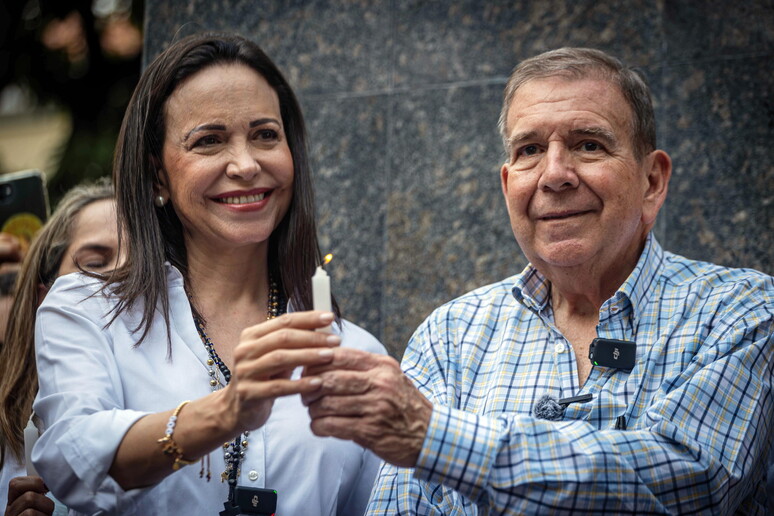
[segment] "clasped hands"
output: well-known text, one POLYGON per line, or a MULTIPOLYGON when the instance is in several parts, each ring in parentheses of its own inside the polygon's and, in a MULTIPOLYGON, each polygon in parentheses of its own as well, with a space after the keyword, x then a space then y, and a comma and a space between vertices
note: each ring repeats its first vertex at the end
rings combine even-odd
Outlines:
POLYGON ((232 400, 240 421, 236 426, 245 429, 259 428, 269 418, 274 398, 299 393, 310 412, 312 432, 319 436, 330 436, 353 441, 373 451, 377 456, 397 466, 413 467, 419 455, 432 413, 432 405, 401 371, 398 362, 392 358, 346 347, 339 347, 340 340, 338 336, 312 331, 332 323, 332 314, 311 311, 291 313, 246 329, 242 334, 239 345, 234 352, 235 365, 229 390, 235 394, 232 400), (302 365, 304 369, 301 379, 291 379, 293 370, 302 365))
POLYGON ((422 447, 432 411, 432 405, 402 372, 397 361, 389 356, 378 355, 351 348, 341 347, 334 349, 334 356, 330 363, 306 368, 303 376, 313 376, 322 379, 320 388, 302 395, 302 401, 308 408, 312 420, 311 429, 316 436, 329 436, 351 440, 372 451, 385 461, 401 467, 411 467, 415 465, 422 447))
MULTIPOLYGON (((44 495, 49 491, 41 478, 36 476, 24 476, 11 479, 8 485, 8 496, 6 508, 4 512, 5 516, 15 516, 19 515, 34 516, 41 516, 50 515, 54 512, 55 504, 51 499, 44 495)), ((5 501, 0 500, 0 503, 5 503, 5 501)))

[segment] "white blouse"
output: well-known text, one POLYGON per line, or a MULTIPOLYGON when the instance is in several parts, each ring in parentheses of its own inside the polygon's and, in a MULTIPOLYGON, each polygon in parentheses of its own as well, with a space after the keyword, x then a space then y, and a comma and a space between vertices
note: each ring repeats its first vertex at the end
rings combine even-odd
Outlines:
MULTIPOLYGON (((124 491, 107 473, 124 434, 141 416, 174 408, 181 401, 210 395, 208 356, 197 331, 179 270, 167 264, 167 279, 170 297, 170 319, 171 357, 167 357, 168 336, 162 315, 158 311, 146 340, 135 348, 140 310, 127 311, 106 328, 113 301, 97 293, 99 283, 78 273, 59 278, 38 311, 35 338, 40 387, 33 409, 43 422, 44 431, 33 450, 32 461, 52 492, 72 510, 71 514, 164 514, 217 515, 227 498, 229 488, 219 478, 225 467, 222 449, 211 451, 212 481, 199 477, 199 463, 178 470, 152 487, 124 491)), ((250 433, 249 444, 241 466, 240 485, 275 489, 278 493, 277 516, 352 515, 363 514, 380 461, 372 453, 351 442, 312 435, 308 413, 298 395, 276 399, 268 423, 250 433)), ((370 333, 344 320, 341 331, 342 345, 384 354, 384 348, 370 333)), ((148 442, 148 446, 158 448, 157 442, 148 442)))

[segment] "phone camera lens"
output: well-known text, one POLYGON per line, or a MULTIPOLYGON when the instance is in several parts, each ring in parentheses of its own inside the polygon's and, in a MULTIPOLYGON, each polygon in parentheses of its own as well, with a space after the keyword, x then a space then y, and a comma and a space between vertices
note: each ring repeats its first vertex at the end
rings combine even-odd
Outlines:
POLYGON ((13 189, 12 185, 8 184, 0 184, 0 200, 2 200, 6 199, 12 195, 13 189))

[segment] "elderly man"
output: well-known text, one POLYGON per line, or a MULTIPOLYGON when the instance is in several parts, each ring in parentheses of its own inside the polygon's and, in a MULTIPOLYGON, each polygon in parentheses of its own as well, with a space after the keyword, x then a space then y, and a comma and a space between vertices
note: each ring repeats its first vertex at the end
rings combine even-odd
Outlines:
POLYGON ((499 174, 513 232, 530 265, 519 275, 475 290, 435 310, 413 335, 405 354, 401 373, 393 360, 338 348, 332 368, 323 372, 320 392, 307 397, 314 433, 352 439, 372 449, 386 461, 372 496, 369 514, 710 513, 766 513, 766 470, 774 426, 773 374, 774 279, 756 271, 725 268, 664 252, 650 232, 666 196, 671 170, 670 156, 655 147, 654 116, 648 88, 637 74, 603 52, 587 49, 560 49, 526 60, 516 68, 507 85, 500 123, 508 157, 499 174))

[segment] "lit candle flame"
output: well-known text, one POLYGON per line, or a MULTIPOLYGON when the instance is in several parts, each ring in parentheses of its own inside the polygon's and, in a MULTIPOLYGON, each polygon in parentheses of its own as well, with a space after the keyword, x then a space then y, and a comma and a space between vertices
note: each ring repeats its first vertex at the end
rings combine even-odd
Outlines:
POLYGON ((329 254, 328 254, 324 257, 322 265, 327 265, 332 260, 333 256, 330 252, 329 254))

